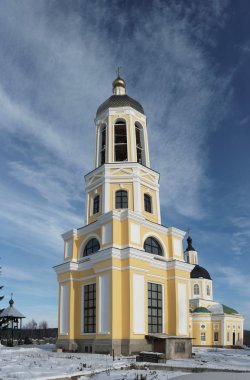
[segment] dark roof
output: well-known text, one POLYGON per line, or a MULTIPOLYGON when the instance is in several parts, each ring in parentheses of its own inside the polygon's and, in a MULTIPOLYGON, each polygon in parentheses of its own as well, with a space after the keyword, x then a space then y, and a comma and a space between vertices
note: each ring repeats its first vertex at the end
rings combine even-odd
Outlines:
POLYGON ((0 315, 0 317, 4 317, 21 318, 25 318, 25 316, 14 307, 12 306, 10 306, 5 309, 4 309, 0 315))
POLYGON ((198 265, 196 265, 191 272, 190 275, 191 278, 203 278, 211 280, 211 278, 209 272, 204 268, 198 265))
POLYGON ((192 312, 195 313, 211 313, 207 308, 203 307, 199 307, 197 308, 192 312))
POLYGON ((141 113, 144 114, 144 110, 141 104, 132 98, 127 95, 113 95, 106 100, 106 101, 101 104, 97 110, 96 117, 107 109, 111 107, 120 107, 129 106, 141 113))

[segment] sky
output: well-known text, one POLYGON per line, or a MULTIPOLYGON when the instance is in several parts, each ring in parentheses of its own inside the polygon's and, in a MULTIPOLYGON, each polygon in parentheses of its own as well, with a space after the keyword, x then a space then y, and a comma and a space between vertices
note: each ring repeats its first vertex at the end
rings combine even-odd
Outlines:
POLYGON ((2 272, 0 282, 3 286, 1 307, 6 307, 12 291, 16 307, 30 320, 47 320, 50 327, 57 327, 58 286, 52 267, 63 261, 63 246, 62 233, 84 225, 85 208, 84 175, 94 168, 95 114, 99 105, 111 95, 116 66, 121 66, 121 74, 126 81, 128 94, 143 105, 147 117, 151 167, 160 173, 162 224, 186 230, 190 228, 194 246, 199 254, 199 263, 209 271, 213 279, 214 299, 234 308, 245 315, 245 328, 250 329, 250 283, 249 279, 250 213, 250 70, 250 3, 246 0, 166 1, 156 0, 127 1, 47 0, 1 0, 0 8, 0 252, 2 272))

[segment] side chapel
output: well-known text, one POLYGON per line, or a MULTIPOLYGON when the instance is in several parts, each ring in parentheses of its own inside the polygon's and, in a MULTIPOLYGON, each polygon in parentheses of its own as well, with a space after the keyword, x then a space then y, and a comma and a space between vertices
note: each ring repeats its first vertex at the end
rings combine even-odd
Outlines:
POLYGON ((149 153, 146 115, 141 104, 126 94, 126 83, 118 74, 113 83, 113 94, 97 110, 95 122, 96 127, 95 168, 85 176, 86 202, 86 225, 80 228, 70 230, 62 235, 65 243, 63 263, 54 267, 59 283, 58 336, 57 346, 69 350, 77 350, 85 352, 112 353, 126 355, 144 350, 160 350, 164 347, 161 343, 167 339, 173 340, 176 352, 185 350, 185 345, 192 341, 193 345, 220 346, 242 345, 243 341, 243 317, 235 310, 213 300, 212 280, 207 270, 198 265, 198 255, 192 244, 191 236, 187 240, 187 248, 184 253, 182 242, 186 232, 174 227, 166 227, 161 224, 161 216, 159 190, 159 173, 151 169, 149 153))

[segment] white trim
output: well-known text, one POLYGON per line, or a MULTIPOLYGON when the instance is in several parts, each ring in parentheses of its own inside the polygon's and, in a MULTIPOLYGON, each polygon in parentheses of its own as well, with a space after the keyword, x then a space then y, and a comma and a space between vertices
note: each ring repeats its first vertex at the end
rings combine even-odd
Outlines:
POLYGON ((133 333, 136 334, 145 334, 145 279, 143 275, 141 275, 134 273, 133 276, 133 333))
POLYGON ((148 277, 153 277, 159 279, 161 279, 165 281, 169 279, 168 278, 163 276, 156 275, 152 274, 147 274, 148 277))
POLYGON ((132 119, 132 115, 130 113, 129 117, 130 127, 130 147, 131 161, 136 161, 135 152, 136 141, 135 140, 135 131, 132 119))
POLYGON ((77 229, 73 229, 69 231, 64 233, 65 234, 63 234, 60 236, 64 239, 62 240, 67 240, 73 237, 76 237, 77 235, 77 229))
POLYGON ((139 117, 139 119, 146 122, 146 116, 133 108, 133 107, 128 106, 124 106, 122 107, 110 107, 98 115, 99 116, 95 118, 95 122, 96 124, 100 122, 99 121, 107 117, 113 116, 117 116, 119 114, 128 115, 132 115, 136 117, 139 117))
POLYGON ((70 295, 69 288, 69 283, 65 283, 60 285, 60 318, 59 335, 68 335, 69 333, 69 308, 69 304, 70 300, 69 299, 70 295))
POLYGON ((98 333, 105 334, 110 334, 110 305, 111 307, 110 298, 110 273, 102 275, 99 276, 98 287, 99 292, 98 297, 98 333))
MULTIPOLYGON (((188 264, 185 262, 174 260, 167 260, 162 257, 159 261, 159 257, 146 252, 142 250, 131 247, 127 247, 122 250, 118 248, 111 247, 111 248, 102 249, 88 257, 84 260, 79 260, 78 262, 72 261, 72 260, 53 267, 53 268, 57 274, 64 273, 68 271, 83 271, 81 270, 92 268, 94 264, 99 263, 105 260, 113 258, 117 258, 121 260, 128 258, 133 258, 148 263, 152 267, 162 269, 164 270, 179 269, 190 273, 193 268, 193 265, 188 264)), ((85 238, 85 243, 87 238, 91 238, 92 234, 85 238)))
POLYGON ((161 213, 160 204, 159 189, 156 189, 156 205, 157 211, 158 223, 161 224, 161 213))
POLYGON ((135 178, 133 182, 134 202, 134 211, 137 212, 141 212, 141 198, 140 194, 141 186, 140 180, 138 177, 136 180, 135 178))
POLYGON ((96 279, 96 275, 91 275, 93 276, 88 276, 79 278, 75 278, 69 277, 62 280, 59 280, 59 283, 65 283, 63 282, 73 281, 77 282, 86 281, 90 279, 96 279))
POLYGON ((182 282, 178 282, 177 288, 178 290, 178 331, 180 335, 187 335, 188 333, 188 319, 189 315, 188 310, 187 289, 187 284, 182 282))

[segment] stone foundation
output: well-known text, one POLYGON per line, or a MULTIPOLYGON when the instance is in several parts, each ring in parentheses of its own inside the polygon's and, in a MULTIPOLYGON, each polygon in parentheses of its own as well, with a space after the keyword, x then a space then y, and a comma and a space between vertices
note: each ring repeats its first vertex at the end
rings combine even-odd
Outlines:
POLYGON ((125 356, 139 353, 141 351, 153 351, 153 343, 145 339, 124 339, 120 340, 90 339, 80 339, 76 340, 58 339, 56 344, 57 348, 61 348, 66 351, 93 353, 97 353, 108 354, 112 355, 114 350, 114 355, 125 355, 125 356))

